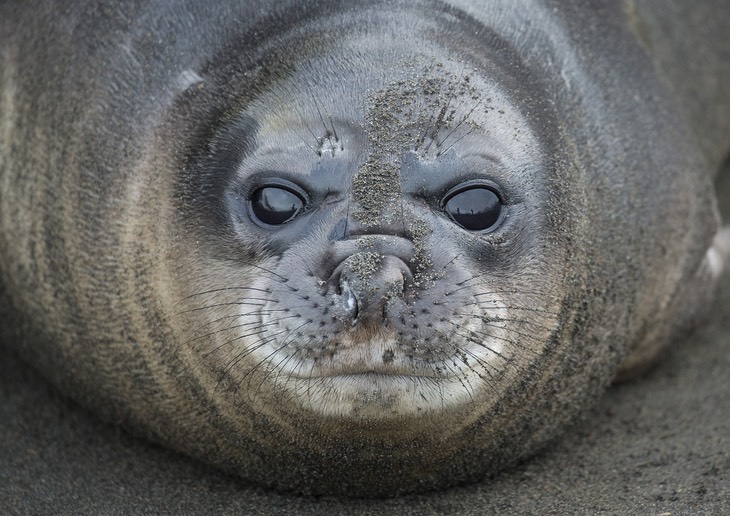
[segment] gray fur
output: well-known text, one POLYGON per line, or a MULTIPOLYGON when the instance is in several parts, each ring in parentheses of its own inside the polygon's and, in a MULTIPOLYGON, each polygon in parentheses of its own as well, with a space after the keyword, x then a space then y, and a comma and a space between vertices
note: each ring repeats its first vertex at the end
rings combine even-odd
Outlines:
POLYGON ((727 2, 522 2, 253 2, 210 5, 102 2, 59 9, 52 2, 0 7, 0 288, 13 310, 11 343, 60 388, 109 420, 264 485, 301 492, 377 496, 444 487, 492 474, 546 444, 615 378, 645 368, 663 346, 693 323, 711 298, 712 285, 727 254, 727 232, 719 233, 713 179, 730 146, 730 46, 724 33, 730 20, 727 2), (494 231, 477 234, 455 227, 440 203, 456 178, 493 182, 504 198, 503 218, 494 231), (305 190, 309 209, 275 230, 255 224, 245 202, 261 175, 273 173, 305 190))

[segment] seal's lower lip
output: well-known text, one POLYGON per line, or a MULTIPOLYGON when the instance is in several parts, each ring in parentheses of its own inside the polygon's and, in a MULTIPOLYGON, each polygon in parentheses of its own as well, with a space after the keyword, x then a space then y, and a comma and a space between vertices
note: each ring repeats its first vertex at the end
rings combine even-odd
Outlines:
POLYGON ((437 363, 432 363, 401 361, 387 363, 371 360, 338 360, 328 363, 319 363, 310 368, 305 366, 300 368, 292 367, 288 372, 288 376, 304 380, 333 378, 369 379, 373 380, 382 379, 408 379, 415 380, 420 379, 443 380, 453 378, 462 371, 458 370, 452 372, 447 368, 437 363))

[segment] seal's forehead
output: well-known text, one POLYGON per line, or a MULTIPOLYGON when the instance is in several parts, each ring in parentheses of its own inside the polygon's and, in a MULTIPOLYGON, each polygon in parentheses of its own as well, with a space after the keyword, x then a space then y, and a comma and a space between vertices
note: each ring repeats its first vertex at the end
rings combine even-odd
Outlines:
POLYGON ((249 108, 258 122, 257 153, 258 157, 292 154, 317 160, 318 153, 347 155, 354 160, 387 162, 400 159, 405 153, 414 152, 423 160, 433 160, 446 153, 464 157, 477 155, 493 157, 500 162, 520 168, 539 161, 539 144, 524 115, 501 86, 475 69, 455 60, 438 59, 434 56, 421 54, 402 58, 392 67, 372 67, 373 74, 349 61, 339 65, 335 74, 322 58, 307 63, 307 71, 316 67, 321 72, 313 78, 308 73, 296 74, 259 96, 249 108))

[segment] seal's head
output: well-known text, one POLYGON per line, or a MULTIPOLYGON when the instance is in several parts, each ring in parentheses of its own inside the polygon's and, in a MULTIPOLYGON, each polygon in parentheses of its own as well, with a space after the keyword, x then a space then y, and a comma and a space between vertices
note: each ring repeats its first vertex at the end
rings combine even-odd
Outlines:
POLYGON ((267 441, 273 432, 283 441, 272 447, 279 456, 304 456, 301 467, 323 473, 329 471, 352 493, 352 484, 376 485, 427 482, 428 475, 453 475, 452 466, 423 473, 437 459, 460 468, 466 453, 474 462, 508 435, 512 424, 530 416, 533 386, 543 383, 559 343, 572 330, 574 273, 567 265, 571 219, 560 215, 571 170, 555 168, 556 137, 539 137, 554 117, 547 107, 529 97, 531 84, 505 63, 511 57, 507 49, 497 57, 467 54, 452 42, 435 41, 436 28, 427 23, 412 40, 399 38, 398 23, 378 22, 378 38, 350 18, 346 27, 328 25, 330 31, 288 35, 275 48, 307 48, 294 62, 267 54, 242 95, 232 102, 185 167, 190 174, 180 188, 180 208, 198 245, 181 247, 180 321, 181 346, 207 403, 216 406, 234 435, 250 435, 251 414, 267 418, 267 441), (420 465, 403 472, 403 461, 420 465))

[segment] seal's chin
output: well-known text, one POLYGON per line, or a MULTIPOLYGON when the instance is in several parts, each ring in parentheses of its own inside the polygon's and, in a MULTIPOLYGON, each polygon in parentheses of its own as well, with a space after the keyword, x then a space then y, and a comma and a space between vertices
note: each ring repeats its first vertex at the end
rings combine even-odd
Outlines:
POLYGON ((339 374, 306 378, 288 378, 286 388, 302 407, 322 416, 349 419, 385 420, 402 418, 427 417, 474 401, 474 386, 467 379, 459 377, 438 377, 386 373, 375 371, 368 371, 354 374, 339 374))

